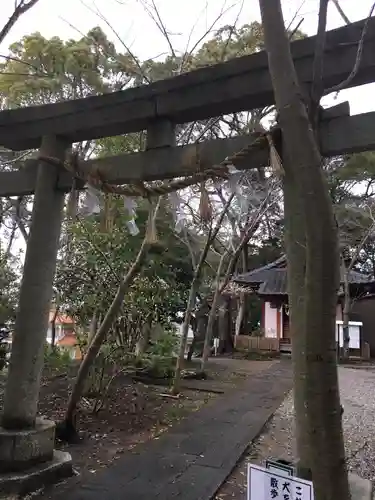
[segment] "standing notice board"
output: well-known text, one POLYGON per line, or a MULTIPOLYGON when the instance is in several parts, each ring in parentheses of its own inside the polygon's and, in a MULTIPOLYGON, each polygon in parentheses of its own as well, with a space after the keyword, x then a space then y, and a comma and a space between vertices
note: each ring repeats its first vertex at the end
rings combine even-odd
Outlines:
POLYGON ((296 477, 288 476, 266 468, 255 465, 248 464, 248 500, 314 500, 313 485, 311 481, 307 481, 296 477))

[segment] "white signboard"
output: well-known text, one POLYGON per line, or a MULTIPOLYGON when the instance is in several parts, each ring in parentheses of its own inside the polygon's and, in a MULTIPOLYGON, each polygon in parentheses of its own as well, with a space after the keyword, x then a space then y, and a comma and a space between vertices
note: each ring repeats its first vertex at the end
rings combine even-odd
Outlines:
POLYGON ((312 482, 294 477, 287 477, 274 471, 256 465, 248 464, 248 500, 314 500, 313 486, 312 482))
MULTIPOLYGON (((363 323, 361 322, 349 322, 349 348, 354 349, 360 349, 360 333, 363 323)), ((336 321, 336 341, 339 342, 340 347, 343 347, 343 321, 336 321)))

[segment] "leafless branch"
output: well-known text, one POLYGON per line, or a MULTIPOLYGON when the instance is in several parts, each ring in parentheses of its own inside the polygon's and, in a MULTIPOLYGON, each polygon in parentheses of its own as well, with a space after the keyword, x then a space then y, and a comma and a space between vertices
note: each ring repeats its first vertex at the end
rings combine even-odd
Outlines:
MULTIPOLYGON (((205 32, 196 42, 190 50, 188 54, 190 57, 196 49, 200 44, 212 31, 217 23, 229 10, 233 8, 234 5, 232 5, 225 9, 222 6, 222 8, 218 15, 205 32)), ((239 16, 238 14, 237 18, 237 20, 239 16)), ((222 58, 223 60, 223 56, 222 54, 222 58)))
POLYGON ((375 1, 370 10, 370 12, 367 18, 362 31, 361 37, 359 41, 357 53, 356 58, 353 69, 347 78, 343 81, 335 86, 334 86, 324 91, 325 95, 329 94, 333 92, 338 92, 343 89, 350 85, 350 84, 357 74, 360 66, 363 50, 365 37, 368 29, 369 21, 374 11, 375 7, 375 1))
POLYGON ((189 48, 192 36, 197 23, 201 18, 206 11, 206 15, 207 14, 208 4, 207 0, 205 6, 201 11, 200 11, 195 22, 190 30, 189 34, 187 38, 186 47, 184 51, 179 71, 180 74, 182 70, 185 62, 187 53, 189 52, 189 48))
MULTIPOLYGON (((306 2, 306 0, 302 0, 300 5, 297 9, 293 17, 289 23, 286 29, 288 32, 291 28, 291 27, 298 16, 301 10, 305 4, 306 2)), ((302 21, 303 21, 303 17, 297 25, 299 27, 302 21)), ((295 32, 297 28, 298 29, 297 27, 295 30, 295 32)))
POLYGON ((228 36, 224 47, 221 56, 221 60, 223 60, 228 47, 234 33, 241 14, 243 10, 244 4, 244 0, 242 0, 239 10, 236 17, 235 21, 231 27, 230 30, 229 36, 228 36))
POLYGON ((171 55, 176 59, 176 54, 168 32, 161 17, 158 9, 156 5, 154 0, 151 0, 152 7, 150 7, 145 0, 139 0, 139 1, 147 13, 154 22, 158 28, 165 38, 171 51, 171 55))
POLYGON ((348 272, 352 269, 358 259, 361 252, 363 248, 370 236, 374 233, 375 227, 375 222, 373 222, 363 236, 362 239, 359 244, 358 244, 347 269, 348 272))
POLYGON ((342 18, 347 25, 351 24, 349 19, 344 12, 340 5, 338 0, 332 0, 333 5, 334 4, 342 18))
POLYGON ((301 18, 299 22, 297 24, 295 28, 290 32, 289 39, 291 40, 294 36, 304 21, 304 18, 301 18))
POLYGON ((109 28, 118 40, 122 45, 133 61, 137 67, 140 75, 147 83, 151 83, 150 79, 146 75, 143 70, 138 59, 127 44, 125 43, 123 39, 96 5, 94 9, 82 1, 82 4, 89 10, 100 18, 109 28))
POLYGON ((18 3, 16 0, 14 11, 7 22, 1 30, 0 33, 0 43, 2 43, 5 38, 9 33, 20 17, 24 14, 35 5, 40 0, 20 0, 18 3))

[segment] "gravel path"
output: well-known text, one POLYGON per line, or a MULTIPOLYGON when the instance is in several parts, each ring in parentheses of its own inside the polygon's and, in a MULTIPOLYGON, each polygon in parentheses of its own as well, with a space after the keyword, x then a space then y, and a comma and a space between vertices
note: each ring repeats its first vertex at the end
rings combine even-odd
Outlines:
MULTIPOLYGON (((375 480, 375 369, 353 368, 339 367, 339 378, 341 398, 341 403, 344 407, 343 424, 346 452, 348 459, 348 467, 350 471, 368 479, 375 480)), ((243 500, 246 489, 246 465, 249 461, 253 463, 263 464, 266 458, 282 458, 288 460, 293 460, 295 443, 293 434, 293 399, 291 393, 273 416, 266 430, 250 448, 246 456, 234 471, 216 495, 216 499, 227 499, 243 500)))

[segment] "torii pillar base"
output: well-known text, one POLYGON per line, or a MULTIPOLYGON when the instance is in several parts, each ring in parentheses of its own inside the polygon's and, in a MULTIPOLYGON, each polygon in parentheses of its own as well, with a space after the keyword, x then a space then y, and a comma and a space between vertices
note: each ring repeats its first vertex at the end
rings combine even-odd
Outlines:
POLYGON ((30 492, 36 491, 45 486, 69 477, 73 474, 72 461, 69 453, 54 450, 55 432, 55 423, 49 420, 38 418, 33 428, 25 430, 8 430, 0 427, 0 494, 24 495, 30 492))

